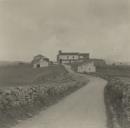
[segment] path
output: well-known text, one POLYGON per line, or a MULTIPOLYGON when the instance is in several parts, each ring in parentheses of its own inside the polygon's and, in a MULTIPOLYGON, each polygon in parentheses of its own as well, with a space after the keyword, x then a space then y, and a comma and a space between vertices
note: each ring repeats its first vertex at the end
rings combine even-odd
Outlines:
POLYGON ((106 123, 106 118, 104 100, 104 95, 103 97, 104 89, 105 84, 106 86, 106 81, 102 79, 94 77, 89 77, 90 81, 87 85, 75 92, 68 96, 58 103, 52 106, 46 110, 41 112, 40 114, 32 118, 22 122, 15 127, 13 128, 107 128, 106 123))

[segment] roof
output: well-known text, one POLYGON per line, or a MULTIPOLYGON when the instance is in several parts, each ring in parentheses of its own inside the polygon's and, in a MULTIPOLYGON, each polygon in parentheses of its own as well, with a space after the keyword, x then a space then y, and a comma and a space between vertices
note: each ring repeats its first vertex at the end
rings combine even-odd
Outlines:
POLYGON ((35 58, 33 59, 38 58, 44 58, 46 57, 40 54, 33 57, 35 58))
POLYGON ((93 61, 91 60, 86 60, 88 61, 81 62, 77 62, 73 63, 73 65, 78 66, 85 64, 93 63, 93 61))
POLYGON ((75 52, 64 52, 63 54, 63 52, 58 55, 79 55, 79 53, 75 52))
POLYGON ((32 61, 32 63, 37 63, 38 62, 42 59, 48 62, 49 62, 49 58, 48 58, 44 56, 39 54, 40 55, 35 56, 32 61))
POLYGON ((106 60, 102 59, 91 58, 92 61, 104 61, 106 60))
POLYGON ((72 52, 62 52, 58 54, 61 55, 77 55, 88 56, 90 54, 88 53, 84 53, 72 52))
POLYGON ((88 53, 79 53, 79 55, 84 56, 88 56, 90 54, 88 53))

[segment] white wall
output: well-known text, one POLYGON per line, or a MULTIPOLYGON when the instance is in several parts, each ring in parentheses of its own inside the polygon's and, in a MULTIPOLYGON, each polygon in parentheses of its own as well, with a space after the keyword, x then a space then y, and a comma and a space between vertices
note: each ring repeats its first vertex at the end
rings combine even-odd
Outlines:
POLYGON ((85 63, 87 64, 83 64, 79 66, 78 67, 78 72, 82 73, 85 72, 89 73, 96 72, 96 68, 93 63, 85 63))
POLYGON ((34 68, 37 68, 38 63, 39 64, 41 68, 42 67, 48 67, 49 66, 49 62, 46 61, 41 59, 40 61, 34 64, 33 65, 34 68))

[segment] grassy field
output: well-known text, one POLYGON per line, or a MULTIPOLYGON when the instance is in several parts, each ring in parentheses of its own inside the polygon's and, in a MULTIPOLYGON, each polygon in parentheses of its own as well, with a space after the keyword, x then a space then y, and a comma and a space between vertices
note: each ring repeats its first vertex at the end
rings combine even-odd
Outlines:
POLYGON ((115 77, 125 77, 129 78, 130 76, 130 67, 128 66, 106 66, 102 67, 97 67, 97 74, 105 75, 115 77))
POLYGON ((1 88, 6 87, 11 87, 26 86, 36 84, 44 83, 48 82, 57 81, 63 79, 63 75, 64 76, 64 78, 67 73, 66 69, 65 71, 64 68, 64 67, 57 65, 59 66, 52 66, 44 68, 39 68, 35 69, 30 65, 15 65, 17 66, 12 66, 0 67, 0 86, 1 88))

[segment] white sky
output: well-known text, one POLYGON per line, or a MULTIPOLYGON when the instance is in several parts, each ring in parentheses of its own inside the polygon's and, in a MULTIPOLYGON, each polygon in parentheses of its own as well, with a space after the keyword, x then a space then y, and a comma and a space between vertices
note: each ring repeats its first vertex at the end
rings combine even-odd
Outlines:
POLYGON ((41 53, 42 54, 53 59, 54 59, 59 49, 66 51, 90 52, 92 57, 95 57, 108 59, 126 61, 130 61, 130 35, 129 37, 130 29, 130 2, 127 0, 0 0, 0 60, 23 60, 30 61, 34 55, 41 53))

